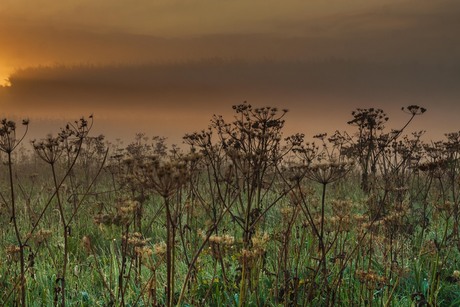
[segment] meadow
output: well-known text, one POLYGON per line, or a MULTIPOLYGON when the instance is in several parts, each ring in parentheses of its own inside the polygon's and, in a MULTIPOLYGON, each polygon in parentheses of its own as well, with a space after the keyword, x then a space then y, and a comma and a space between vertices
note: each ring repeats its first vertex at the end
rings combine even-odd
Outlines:
POLYGON ((5 119, 0 122, 0 261, 0 306, 460 306, 460 247, 459 218, 460 190, 460 132, 448 133, 440 141, 425 141, 422 132, 409 133, 411 122, 424 116, 425 108, 413 105, 401 109, 407 114, 407 121, 402 127, 388 128, 389 118, 381 108, 357 109, 350 114, 349 131, 315 135, 311 142, 302 134, 287 136, 282 133, 288 111, 270 107, 255 107, 245 103, 234 106, 234 118, 213 117, 208 129, 184 135, 184 146, 168 146, 164 138, 137 134, 132 142, 125 146, 121 143, 109 144, 104 137, 91 135, 93 117, 82 118, 29 145, 23 140, 34 123, 16 123, 5 119))

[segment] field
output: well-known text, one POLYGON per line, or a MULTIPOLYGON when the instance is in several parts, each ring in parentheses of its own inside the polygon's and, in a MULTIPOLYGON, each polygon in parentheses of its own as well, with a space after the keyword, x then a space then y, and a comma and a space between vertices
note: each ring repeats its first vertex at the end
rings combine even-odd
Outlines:
POLYGON ((316 135, 313 142, 307 142, 304 134, 285 136, 282 132, 287 111, 269 107, 256 108, 246 103, 234 107, 234 118, 213 117, 209 129, 184 135, 184 147, 167 146, 165 139, 138 134, 130 145, 108 144, 103 137, 91 135, 92 117, 71 122, 53 135, 26 145, 23 136, 34 125, 25 120, 22 124, 4 120, 0 124, 1 171, 0 176, 0 306, 460 306, 460 237, 459 228, 460 178, 459 173, 460 133, 448 133, 441 141, 425 141, 422 132, 408 133, 412 121, 426 113, 424 108, 412 105, 402 109, 408 116, 404 127, 387 128, 388 116, 380 109, 358 109, 352 112, 348 132, 316 135))

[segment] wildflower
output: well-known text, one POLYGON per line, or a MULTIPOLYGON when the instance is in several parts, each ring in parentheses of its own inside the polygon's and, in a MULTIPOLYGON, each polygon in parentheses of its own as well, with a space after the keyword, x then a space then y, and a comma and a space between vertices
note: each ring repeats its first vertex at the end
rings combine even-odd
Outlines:
POLYGON ((23 121, 23 123, 26 127, 26 130, 20 139, 16 137, 16 123, 5 118, 0 121, 0 150, 8 154, 12 153, 14 150, 21 142, 24 138, 28 130, 28 121, 23 121))
POLYGON ((164 242, 159 242, 154 245, 154 249, 153 250, 154 254, 158 256, 162 256, 166 254, 166 243, 164 242))
POLYGON ((256 233, 256 235, 252 237, 252 242, 254 249, 261 249, 265 250, 265 248, 270 238, 268 234, 269 233, 263 232, 265 233, 256 233))
POLYGON ((64 150, 63 141, 60 137, 54 137, 50 134, 44 139, 39 141, 35 140, 32 140, 32 145, 35 151, 40 158, 46 162, 50 164, 54 164, 59 158, 62 154, 64 150))
POLYGON ((452 274, 452 279, 456 281, 456 282, 460 281, 460 271, 458 270, 454 270, 452 274))
POLYGON ((225 234, 221 236, 213 235, 209 237, 209 242, 218 244, 222 245, 226 245, 229 246, 233 245, 235 241, 234 237, 227 234, 225 234))
POLYGON ((126 237, 126 235, 123 236, 123 240, 127 242, 127 244, 135 247, 145 247, 148 243, 150 240, 150 238, 144 238, 142 234, 138 232, 133 232, 135 233, 129 233, 126 237))
POLYGON ((139 208, 139 202, 132 200, 126 200, 120 201, 117 205, 117 213, 111 216, 107 216, 103 214, 100 214, 94 218, 96 223, 99 222, 105 224, 114 224, 118 226, 125 225, 129 224, 132 220, 134 212, 139 208))
POLYGON ((312 180, 322 184, 326 184, 331 183, 338 180, 346 175, 351 169, 353 163, 349 162, 339 162, 332 161, 324 163, 313 164, 307 168, 306 173, 306 177, 312 180))
POLYGON ((425 108, 421 107, 417 105, 410 105, 407 107, 402 107, 402 109, 401 110, 409 114, 413 115, 413 116, 422 114, 426 112, 428 110, 425 108))
POLYGON ((151 247, 145 246, 136 246, 134 250, 137 255, 143 259, 147 259, 151 258, 154 252, 151 247))

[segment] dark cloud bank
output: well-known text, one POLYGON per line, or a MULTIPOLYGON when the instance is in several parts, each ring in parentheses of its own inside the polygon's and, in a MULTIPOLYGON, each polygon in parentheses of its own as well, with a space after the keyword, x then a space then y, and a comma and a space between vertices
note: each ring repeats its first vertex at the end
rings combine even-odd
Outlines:
POLYGON ((460 65, 423 64, 418 61, 392 64, 338 59, 333 58, 315 62, 309 61, 256 61, 222 60, 218 59, 178 63, 106 66, 95 66, 91 65, 36 67, 19 70, 10 77, 12 87, 3 89, 15 102, 16 106, 27 106, 34 101, 44 101, 52 107, 54 103, 65 104, 65 98, 80 97, 89 99, 80 101, 80 106, 107 106, 122 107, 125 100, 132 100, 141 107, 146 107, 152 104, 148 99, 162 101, 181 99, 176 101, 179 105, 186 104, 187 97, 211 98, 238 93, 242 99, 246 93, 275 94, 282 98, 282 94, 328 94, 332 93, 338 97, 375 100, 397 98, 456 96, 460 94, 460 65), (116 98, 112 102, 98 99, 100 98, 116 98))
POLYGON ((352 110, 358 107, 381 107, 390 114, 395 114, 400 107, 412 104, 422 105, 430 111, 417 128, 447 132, 459 129, 453 114, 459 110, 458 102, 460 97, 460 66, 423 63, 417 61, 394 64, 329 58, 321 61, 259 61, 225 60, 219 59, 158 64, 98 66, 91 65, 35 67, 17 71, 10 79, 12 86, 0 89, 0 96, 4 112, 55 119, 54 113, 63 118, 83 114, 95 113, 102 121, 106 121, 109 132, 124 133, 116 123, 124 120, 129 123, 129 134, 133 135, 135 131, 146 130, 161 135, 173 135, 177 141, 183 133, 206 127, 213 113, 229 114, 232 105, 247 100, 256 105, 269 105, 289 108, 292 112, 287 118, 292 130, 314 133, 344 128, 352 110))

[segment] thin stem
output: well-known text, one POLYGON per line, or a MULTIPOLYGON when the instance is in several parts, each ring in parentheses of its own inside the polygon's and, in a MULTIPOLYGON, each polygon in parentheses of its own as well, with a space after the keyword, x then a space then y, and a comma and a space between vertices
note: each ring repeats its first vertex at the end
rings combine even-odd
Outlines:
POLYGON ((21 302, 21 306, 26 306, 26 290, 25 273, 24 244, 22 243, 21 236, 17 220, 15 197, 14 182, 13 178, 12 161, 12 151, 7 151, 8 159, 9 182, 10 186, 11 206, 11 210, 12 215, 11 219, 13 223, 15 231, 15 235, 18 242, 20 255, 20 288, 21 302))
POLYGON ((64 256, 62 270, 60 278, 61 284, 61 291, 60 293, 62 298, 61 301, 61 306, 63 307, 65 306, 66 280, 66 275, 68 260, 68 236, 69 234, 67 225, 65 219, 64 209, 62 204, 60 195, 59 190, 59 186, 58 182, 54 163, 50 163, 51 165, 53 180, 56 192, 56 197, 58 204, 58 209, 60 216, 61 222, 63 226, 64 250, 64 256))

